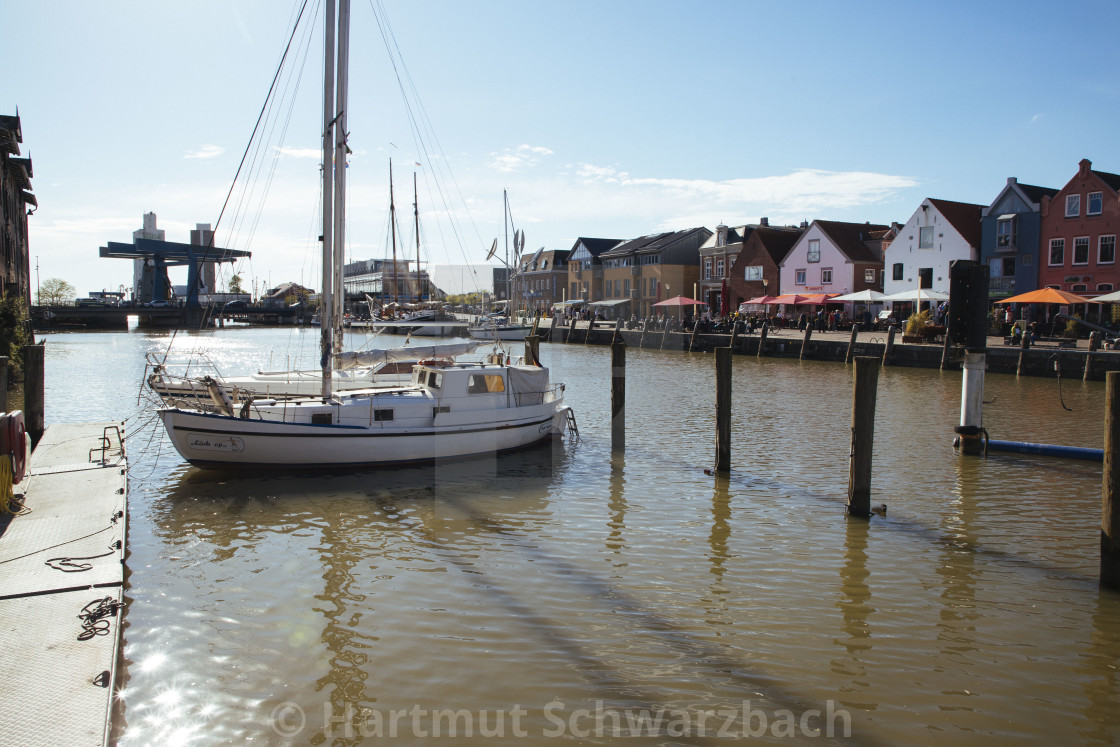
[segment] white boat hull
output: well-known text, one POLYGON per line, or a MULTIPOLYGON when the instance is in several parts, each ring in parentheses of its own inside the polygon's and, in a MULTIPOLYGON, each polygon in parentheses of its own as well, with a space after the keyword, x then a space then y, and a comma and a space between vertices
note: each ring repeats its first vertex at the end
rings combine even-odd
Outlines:
POLYGON ((382 425, 325 425, 256 420, 170 408, 161 410, 160 415, 176 449, 187 461, 198 466, 240 468, 262 467, 309 468, 367 467, 467 457, 524 448, 562 433, 568 411, 558 400, 530 408, 519 408, 516 417, 498 418, 486 423, 472 422, 440 424, 438 414, 429 427, 382 425))
POLYGON ((508 341, 513 341, 524 340, 531 330, 531 327, 527 325, 505 325, 494 327, 470 327, 469 331, 472 337, 476 339, 487 340, 492 340, 496 339, 508 341))

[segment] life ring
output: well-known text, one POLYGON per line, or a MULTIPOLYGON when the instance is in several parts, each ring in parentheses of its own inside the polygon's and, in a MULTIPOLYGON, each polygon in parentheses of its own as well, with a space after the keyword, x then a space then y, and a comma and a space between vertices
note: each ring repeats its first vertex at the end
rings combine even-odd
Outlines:
POLYGON ((0 453, 8 453, 12 455, 12 475, 13 483, 19 483, 24 479, 26 464, 26 432, 23 411, 17 410, 7 414, 4 418, 2 425, 3 437, 3 442, 0 453))
POLYGON ((453 365, 453 361, 446 358, 429 358, 427 359, 422 359, 417 362, 417 365, 439 368, 446 367, 453 365))

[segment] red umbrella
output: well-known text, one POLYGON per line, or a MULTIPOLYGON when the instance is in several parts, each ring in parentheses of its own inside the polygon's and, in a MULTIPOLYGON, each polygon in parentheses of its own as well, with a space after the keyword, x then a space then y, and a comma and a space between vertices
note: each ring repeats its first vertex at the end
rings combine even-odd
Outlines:
POLYGON ((768 295, 764 295, 759 297, 753 298, 743 302, 743 304, 754 305, 767 305, 775 303, 775 297, 768 295))
POLYGON ((721 316, 727 316, 730 312, 730 305, 726 279, 723 279, 721 287, 721 295, 720 312, 721 316))
POLYGON ((774 305, 784 304, 789 305, 796 305, 803 304, 808 302, 807 297, 797 294, 783 294, 773 299, 770 303, 774 305))
POLYGON ((678 296, 653 304, 653 306, 690 306, 705 305, 703 302, 683 296, 678 296))

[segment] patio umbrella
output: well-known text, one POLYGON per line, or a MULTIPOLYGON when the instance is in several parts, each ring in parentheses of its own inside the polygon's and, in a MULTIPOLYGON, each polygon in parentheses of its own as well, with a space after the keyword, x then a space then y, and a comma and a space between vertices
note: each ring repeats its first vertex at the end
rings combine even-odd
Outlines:
POLYGON ((682 296, 678 296, 654 304, 652 305, 657 307, 664 306, 692 306, 705 305, 704 302, 682 296))
POLYGON ((742 305, 767 305, 775 303, 775 297, 768 295, 761 296, 744 301, 742 305))
POLYGON ((1095 297, 1090 300, 1102 303, 1120 303, 1120 291, 1114 291, 1114 292, 1100 296, 1095 297))
POLYGON ((771 305, 781 305, 779 304, 796 305, 806 303, 806 297, 798 294, 783 294, 770 301, 771 305))
POLYGON ((1036 303, 1065 305, 1099 303, 1099 301, 1081 296, 1073 293, 1052 288, 1042 288, 995 302, 999 304, 1018 303, 1036 303))
POLYGON ((804 297, 800 303, 811 305, 824 305, 830 303, 839 302, 835 299, 838 294, 811 294, 804 297))
POLYGON ((919 302, 940 301, 945 301, 949 300, 949 294, 928 289, 913 289, 885 296, 880 299, 886 301, 915 301, 919 302))
POLYGON ((879 302, 887 296, 883 293, 869 289, 834 297, 832 300, 838 302, 855 302, 872 303, 879 302))

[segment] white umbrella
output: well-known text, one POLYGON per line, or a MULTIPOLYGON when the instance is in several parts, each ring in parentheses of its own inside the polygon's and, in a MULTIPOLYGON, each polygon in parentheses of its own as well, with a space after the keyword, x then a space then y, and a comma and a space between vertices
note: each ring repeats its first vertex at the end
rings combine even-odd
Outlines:
POLYGON ((914 289, 885 296, 880 300, 889 301, 916 301, 920 302, 941 301, 946 301, 950 299, 949 294, 927 289, 914 289))
POLYGON ((1090 299, 1093 301, 1105 303, 1115 303, 1120 302, 1120 291, 1114 291, 1114 292, 1090 299))
POLYGON ((834 297, 829 300, 833 301, 874 303, 882 300, 886 297, 883 293, 870 289, 866 289, 861 291, 834 297))

